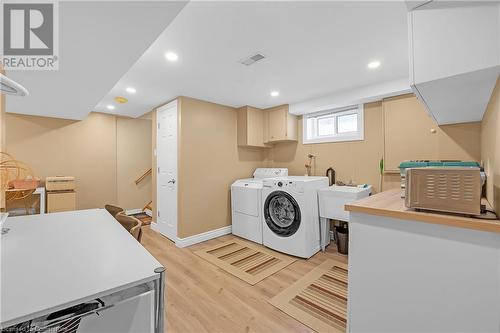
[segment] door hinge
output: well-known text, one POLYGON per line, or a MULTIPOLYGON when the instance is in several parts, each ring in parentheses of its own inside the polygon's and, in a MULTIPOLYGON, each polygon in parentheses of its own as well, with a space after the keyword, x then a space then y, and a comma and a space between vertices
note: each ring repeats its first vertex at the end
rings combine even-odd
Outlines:
POLYGON ((159 131, 160 127, 160 123, 156 124, 159 126, 157 126, 159 131))
POLYGON ((158 217, 160 217, 160 213, 159 209, 157 213, 158 217))
POLYGON ((160 173, 160 167, 158 167, 157 170, 158 173, 160 173))

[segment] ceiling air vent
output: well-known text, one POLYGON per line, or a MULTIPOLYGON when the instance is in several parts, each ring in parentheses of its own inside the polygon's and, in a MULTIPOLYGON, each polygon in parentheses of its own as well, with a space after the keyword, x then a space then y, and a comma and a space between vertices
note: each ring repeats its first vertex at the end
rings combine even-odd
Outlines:
POLYGON ((265 58, 265 56, 259 53, 257 53, 253 55, 245 58, 239 61, 242 64, 248 66, 253 64, 265 58))

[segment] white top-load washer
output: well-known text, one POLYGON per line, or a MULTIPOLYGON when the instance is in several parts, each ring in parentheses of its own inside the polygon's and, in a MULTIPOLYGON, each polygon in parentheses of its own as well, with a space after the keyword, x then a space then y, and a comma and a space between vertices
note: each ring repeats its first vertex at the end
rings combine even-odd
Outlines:
POLYGON ((264 179, 263 183, 262 198, 263 216, 264 220, 263 227, 263 244, 268 247, 284 253, 299 257, 308 258, 320 250, 318 198, 318 189, 329 187, 328 177, 296 176, 264 179))
POLYGON ((277 177, 288 176, 288 169, 284 168, 258 168, 254 171, 253 178, 241 179, 234 182, 231 187, 232 224, 232 233, 240 237, 262 244, 262 216, 261 199, 263 179, 277 177))

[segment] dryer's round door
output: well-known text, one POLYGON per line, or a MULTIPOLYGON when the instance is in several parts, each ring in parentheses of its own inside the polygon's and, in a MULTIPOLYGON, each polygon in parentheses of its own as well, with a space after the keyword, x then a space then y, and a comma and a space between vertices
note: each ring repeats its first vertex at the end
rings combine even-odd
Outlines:
POLYGON ((264 216, 266 223, 270 229, 272 231, 276 234, 283 237, 288 237, 294 234, 299 228, 301 221, 301 214, 300 209, 295 199, 288 193, 281 191, 275 191, 270 193, 266 199, 264 206, 264 216))

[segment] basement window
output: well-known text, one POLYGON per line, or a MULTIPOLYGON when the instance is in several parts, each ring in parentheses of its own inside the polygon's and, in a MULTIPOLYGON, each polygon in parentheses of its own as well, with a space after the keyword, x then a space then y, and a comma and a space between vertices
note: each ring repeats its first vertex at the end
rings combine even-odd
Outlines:
POLYGON ((303 117, 303 143, 307 144, 333 142, 351 141, 364 140, 364 123, 363 118, 364 114, 363 105, 361 104, 339 109, 333 109, 305 115, 303 117))

